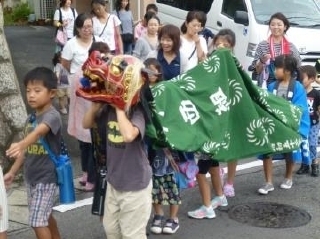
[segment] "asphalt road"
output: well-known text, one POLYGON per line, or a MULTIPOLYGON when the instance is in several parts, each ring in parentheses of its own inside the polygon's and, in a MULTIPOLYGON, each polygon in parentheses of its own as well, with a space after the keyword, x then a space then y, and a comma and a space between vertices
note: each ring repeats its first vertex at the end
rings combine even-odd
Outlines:
MULTIPOLYGON (((293 189, 289 190, 281 190, 279 186, 283 178, 284 168, 283 161, 275 164, 274 175, 275 191, 266 196, 258 195, 256 191, 262 184, 264 180, 261 166, 244 168, 237 173, 235 184, 236 190, 236 197, 229 199, 229 206, 216 210, 217 217, 213 219, 201 220, 189 219, 186 212, 197 208, 200 204, 200 197, 198 187, 182 191, 182 203, 179 214, 180 228, 176 234, 169 237, 175 239, 209 239, 213 238, 226 239, 272 239, 276 238, 293 239, 307 238, 312 239, 320 239, 319 223, 320 213, 320 201, 319 178, 314 178, 307 175, 295 176, 293 189), (250 217, 254 217, 256 221, 261 221, 263 226, 285 223, 289 228, 278 228, 256 227, 248 225, 250 217), (290 227, 290 224, 302 222, 310 214, 310 220, 307 224, 299 227, 290 227), (283 204, 295 207, 287 210, 280 206, 276 213, 273 203, 283 204), (231 219, 231 214, 241 219, 242 223, 231 219), (246 212, 255 204, 259 205, 250 213, 246 212), (271 204, 266 209, 262 206, 266 204, 271 204), (281 215, 285 219, 277 221, 281 215)), ((26 72, 36 66, 43 66, 52 67, 51 60, 54 50, 54 45, 53 41, 54 29, 50 27, 28 26, 24 27, 6 27, 5 32, 12 56, 14 65, 20 82, 26 72)), ((91 239, 105 238, 104 232, 98 217, 91 215, 89 206, 85 206, 63 213, 55 212, 54 214, 57 220, 63 239, 91 239)), ((26 225, 18 221, 10 221, 11 228, 20 223, 18 230, 10 230, 9 239, 28 239, 35 238, 33 231, 26 225)), ((72 158, 74 159, 75 172, 80 173, 77 146, 76 141, 66 135, 72 158)), ((90 197, 91 193, 83 193, 77 192, 77 199, 90 197)), ((150 235, 149 239, 163 239, 168 237, 164 235, 150 235)), ((250 162, 256 162, 255 158, 238 161, 243 165, 250 162)), ((63 117, 66 124, 67 117, 63 117)))

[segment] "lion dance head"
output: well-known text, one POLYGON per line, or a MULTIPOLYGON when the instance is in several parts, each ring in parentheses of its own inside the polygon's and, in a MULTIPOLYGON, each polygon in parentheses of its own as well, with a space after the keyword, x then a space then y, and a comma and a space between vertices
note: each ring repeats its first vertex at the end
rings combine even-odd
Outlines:
POLYGON ((110 59, 104 59, 102 54, 98 51, 93 51, 82 67, 84 77, 80 80, 81 86, 76 91, 76 95, 91 101, 99 101, 114 105, 120 109, 127 110, 132 106, 139 102, 139 93, 146 80, 146 78, 142 72, 144 65, 139 59, 130 55, 119 55, 115 56, 110 59))

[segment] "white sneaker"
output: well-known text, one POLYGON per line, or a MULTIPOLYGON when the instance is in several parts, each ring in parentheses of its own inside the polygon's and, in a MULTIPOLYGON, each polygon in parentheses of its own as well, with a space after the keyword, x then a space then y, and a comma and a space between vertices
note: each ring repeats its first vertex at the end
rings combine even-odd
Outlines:
POLYGON ((199 208, 193 211, 190 211, 187 213, 189 217, 197 219, 201 219, 206 218, 211 219, 216 217, 216 215, 212 207, 206 208, 204 205, 199 208))
POLYGON ((262 187, 258 189, 258 191, 259 193, 265 195, 269 193, 269 192, 274 190, 274 188, 273 184, 267 183, 262 187))
POLYGON ((285 179, 280 186, 280 188, 285 189, 291 189, 293 183, 292 180, 288 179, 285 179))
POLYGON ((155 234, 161 234, 163 230, 164 218, 162 215, 155 215, 152 221, 152 224, 150 228, 150 231, 155 234))
POLYGON ((220 206, 228 206, 228 202, 226 196, 224 195, 220 196, 218 196, 214 197, 211 201, 212 208, 215 209, 220 206))

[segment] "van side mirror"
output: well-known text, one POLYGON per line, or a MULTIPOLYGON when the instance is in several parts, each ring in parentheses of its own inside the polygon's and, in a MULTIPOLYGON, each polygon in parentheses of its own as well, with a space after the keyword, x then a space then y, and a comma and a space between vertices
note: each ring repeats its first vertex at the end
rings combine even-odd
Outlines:
POLYGON ((236 11, 234 17, 234 22, 240 24, 245 25, 243 26, 248 26, 249 24, 248 13, 245 11, 236 11))

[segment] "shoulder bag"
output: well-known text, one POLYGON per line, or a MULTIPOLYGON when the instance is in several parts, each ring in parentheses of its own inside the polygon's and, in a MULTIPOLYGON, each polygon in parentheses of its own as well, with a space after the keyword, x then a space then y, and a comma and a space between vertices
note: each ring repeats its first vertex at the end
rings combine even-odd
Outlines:
MULTIPOLYGON (((44 148, 48 153, 50 158, 53 162, 56 168, 57 178, 58 178, 59 192, 60 203, 65 204, 75 203, 75 192, 74 187, 72 167, 71 165, 70 158, 67 152, 66 146, 63 140, 61 142, 61 146, 60 155, 55 155, 51 150, 49 146, 42 137, 41 139, 40 137, 40 141, 44 148)), ((36 120, 34 120, 33 123, 33 128, 37 127, 36 126, 36 120)))

